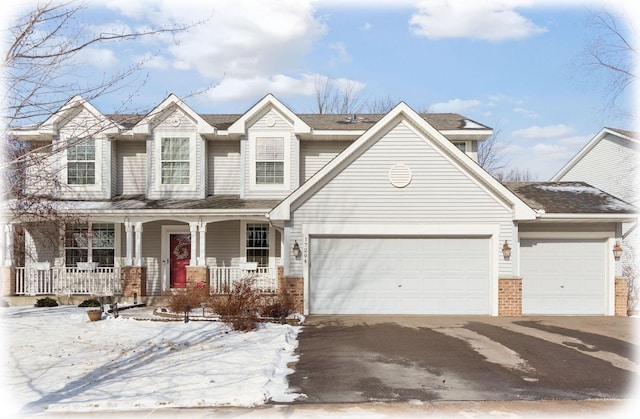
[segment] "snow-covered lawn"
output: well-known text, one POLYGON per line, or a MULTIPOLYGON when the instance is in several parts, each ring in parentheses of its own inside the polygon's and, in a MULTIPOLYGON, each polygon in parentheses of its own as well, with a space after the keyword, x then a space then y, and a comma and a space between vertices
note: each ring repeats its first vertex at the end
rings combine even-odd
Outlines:
MULTIPOLYGON (((4 355, 3 364, 4 400, 12 400, 11 412, 7 411, 8 406, 3 402, 3 413, 30 414, 41 412, 129 410, 143 408, 214 406, 252 406, 270 401, 290 402, 298 396, 288 391, 287 375, 293 371, 286 366, 297 359, 295 352, 300 326, 264 323, 256 331, 245 333, 233 331, 223 323, 211 321, 139 321, 124 313, 118 318, 107 317, 100 321, 90 322, 85 308, 62 306, 51 308, 18 307, 0 308, 4 355)), ((150 309, 137 309, 143 316, 150 317, 150 309)))

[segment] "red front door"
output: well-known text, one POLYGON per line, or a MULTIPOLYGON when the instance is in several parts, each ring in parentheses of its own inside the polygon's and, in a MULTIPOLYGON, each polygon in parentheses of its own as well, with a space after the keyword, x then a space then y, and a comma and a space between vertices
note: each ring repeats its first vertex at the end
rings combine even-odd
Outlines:
POLYGON ((187 280, 186 275, 186 266, 190 264, 191 240, 191 234, 170 234, 169 245, 170 243, 170 288, 185 288, 187 280))

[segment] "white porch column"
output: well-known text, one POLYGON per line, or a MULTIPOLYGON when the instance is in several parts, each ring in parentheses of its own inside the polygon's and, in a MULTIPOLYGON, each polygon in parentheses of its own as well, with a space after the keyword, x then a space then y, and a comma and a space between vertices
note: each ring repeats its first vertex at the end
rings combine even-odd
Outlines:
POLYGON ((5 236, 3 252, 4 256, 3 266, 12 266, 13 264, 12 256, 13 252, 14 232, 14 224, 8 224, 4 226, 4 236, 5 236))
POLYGON ((191 238, 190 266, 197 266, 197 240, 198 222, 189 222, 191 238))
POLYGON ((5 230, 6 224, 0 224, 0 226, 2 234, 0 234, 0 266, 4 266, 5 264, 7 246, 6 245, 6 237, 5 230))
POLYGON ((133 225, 130 221, 125 222, 126 242, 126 251, 125 266, 133 266, 133 225))
POLYGON ((142 235, 143 229, 142 222, 136 222, 135 225, 135 262, 134 266, 142 266, 142 235))
POLYGON ((199 226, 199 253, 198 266, 206 266, 206 259, 205 255, 206 245, 206 223, 201 222, 199 226))

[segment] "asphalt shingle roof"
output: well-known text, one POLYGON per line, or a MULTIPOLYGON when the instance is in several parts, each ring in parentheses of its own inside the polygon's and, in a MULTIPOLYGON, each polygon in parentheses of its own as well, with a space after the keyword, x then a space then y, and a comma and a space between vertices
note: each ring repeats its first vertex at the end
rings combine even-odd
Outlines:
POLYGON ((637 212, 636 208, 632 205, 600 190, 584 182, 508 182, 503 184, 514 193, 528 205, 535 210, 543 210, 548 213, 598 214, 602 213, 631 214, 637 212))

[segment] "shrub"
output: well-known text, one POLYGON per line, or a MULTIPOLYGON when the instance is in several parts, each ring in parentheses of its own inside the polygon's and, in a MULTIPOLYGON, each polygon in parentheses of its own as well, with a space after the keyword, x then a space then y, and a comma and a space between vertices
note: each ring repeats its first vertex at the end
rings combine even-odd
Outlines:
POLYGON ((45 297, 37 300, 34 306, 37 307, 54 307, 58 306, 58 302, 54 299, 49 297, 45 297))
POLYGON ((100 307, 100 301, 99 301, 96 299, 86 299, 77 306, 80 307, 100 307))
POLYGON ((185 310, 185 306, 189 306, 190 309, 199 308, 202 303, 206 303, 209 297, 208 288, 188 288, 181 290, 176 290, 169 298, 167 302, 167 306, 171 312, 178 313, 183 313, 185 310))
POLYGON ((254 287, 254 279, 250 276, 242 279, 234 283, 228 294, 220 296, 213 297, 211 302, 212 309, 218 314, 227 318, 228 322, 234 330, 243 331, 250 331, 255 329, 258 319, 259 306, 261 297, 259 292, 254 287))
POLYGON ((289 294, 280 294, 277 298, 268 303, 263 304, 260 308, 260 315, 263 317, 279 318, 284 313, 285 317, 291 314, 295 311, 292 299, 289 294))

